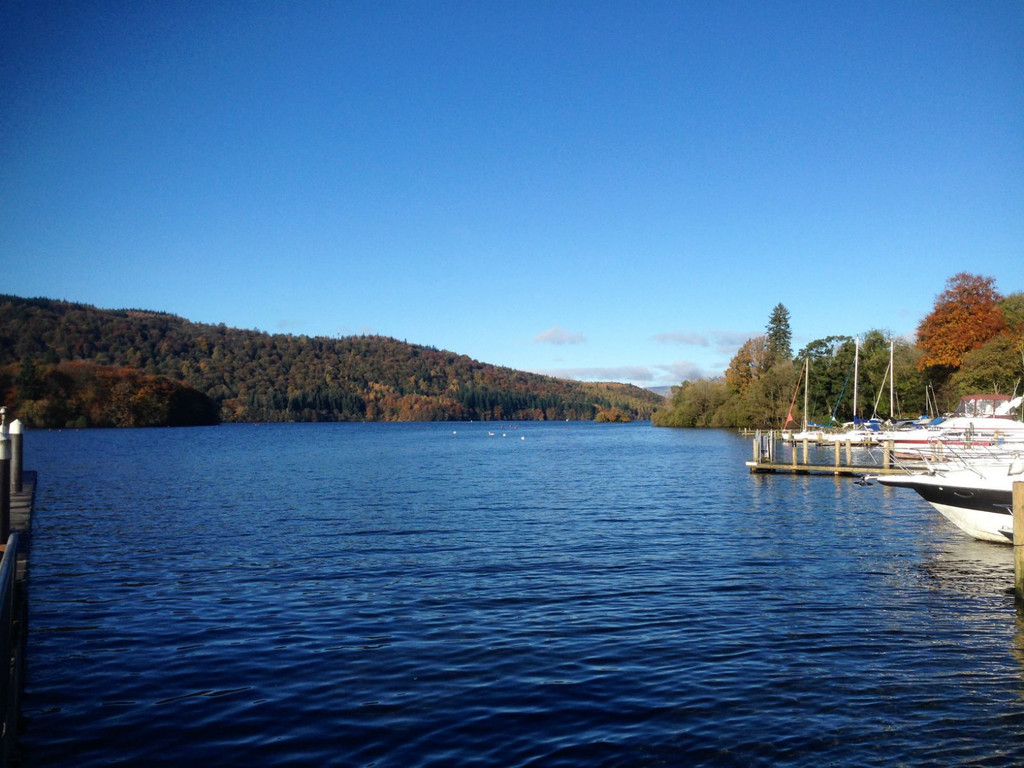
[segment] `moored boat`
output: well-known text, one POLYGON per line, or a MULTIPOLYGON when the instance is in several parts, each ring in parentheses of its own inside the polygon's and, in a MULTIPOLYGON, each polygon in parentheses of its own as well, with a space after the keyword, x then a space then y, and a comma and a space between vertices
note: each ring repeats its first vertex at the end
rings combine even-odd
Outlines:
POLYGON ((962 397, 957 410, 947 418, 914 428, 894 431, 887 434, 885 439, 890 440, 897 454, 919 453, 926 449, 933 454, 947 448, 968 449, 975 447, 1024 447, 1024 422, 1014 418, 1014 411, 1021 406, 1024 397, 1011 398, 1005 395, 971 395, 962 397))
POLYGON ((911 488, 947 519, 966 533, 977 539, 999 543, 1011 543, 1013 538, 1012 505, 1012 491, 1014 482, 1024 482, 1024 459, 1019 453, 1012 459, 993 461, 977 461, 964 466, 934 466, 926 473, 878 477, 879 483, 888 486, 911 488))

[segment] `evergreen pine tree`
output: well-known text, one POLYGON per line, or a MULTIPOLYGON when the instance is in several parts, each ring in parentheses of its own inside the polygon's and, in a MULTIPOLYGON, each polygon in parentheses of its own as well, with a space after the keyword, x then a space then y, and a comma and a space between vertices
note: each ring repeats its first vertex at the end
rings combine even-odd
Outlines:
POLYGON ((789 312, 783 304, 779 302, 772 311, 766 330, 767 347, 770 364, 774 364, 792 358, 792 351, 791 346, 792 336, 789 323, 789 312))

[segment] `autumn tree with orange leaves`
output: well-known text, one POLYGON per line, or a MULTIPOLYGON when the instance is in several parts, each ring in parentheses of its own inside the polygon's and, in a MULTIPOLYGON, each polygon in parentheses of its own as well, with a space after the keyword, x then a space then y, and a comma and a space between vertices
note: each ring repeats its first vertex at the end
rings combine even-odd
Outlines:
POLYGON ((1005 321, 999 306, 1002 296, 996 291, 994 278, 962 273, 947 279, 946 289, 937 297, 933 310, 921 321, 917 331, 917 345, 924 353, 917 364, 921 370, 930 369, 947 374, 960 367, 966 354, 983 346, 1005 329, 1005 321))
POLYGON ((761 377, 771 366, 773 359, 765 336, 758 336, 747 340, 737 352, 732 359, 728 368, 725 373, 725 381, 732 391, 741 394, 745 392, 751 384, 761 377))

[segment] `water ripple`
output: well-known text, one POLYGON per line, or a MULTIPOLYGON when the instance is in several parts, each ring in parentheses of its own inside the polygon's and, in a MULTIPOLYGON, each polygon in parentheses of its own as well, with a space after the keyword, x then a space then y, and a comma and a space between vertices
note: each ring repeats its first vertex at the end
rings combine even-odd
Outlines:
POLYGON ((1013 609, 1010 549, 964 539, 913 496, 828 478, 748 476, 744 466, 750 444, 728 433, 655 430, 643 425, 519 425, 525 441, 492 438, 487 425, 386 425, 308 425, 32 434, 28 463, 41 471, 34 531, 24 766, 174 765, 533 766, 1014 765, 1024 728, 1024 628, 1013 609))

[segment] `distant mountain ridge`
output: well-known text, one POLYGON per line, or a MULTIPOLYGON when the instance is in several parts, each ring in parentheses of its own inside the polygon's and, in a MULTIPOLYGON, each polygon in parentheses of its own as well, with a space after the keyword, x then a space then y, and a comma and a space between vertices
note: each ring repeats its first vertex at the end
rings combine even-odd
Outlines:
POLYGON ((616 383, 588 383, 550 377, 482 363, 463 355, 380 336, 316 337, 275 334, 196 323, 167 313, 135 309, 108 310, 66 301, 0 295, 0 389, 9 405, 25 399, 17 380, 30 370, 40 379, 31 385, 44 396, 48 379, 71 363, 140 372, 152 378, 177 382, 210 398, 221 420, 232 422, 285 421, 329 421, 645 419, 664 401, 659 395, 639 387, 616 383))

